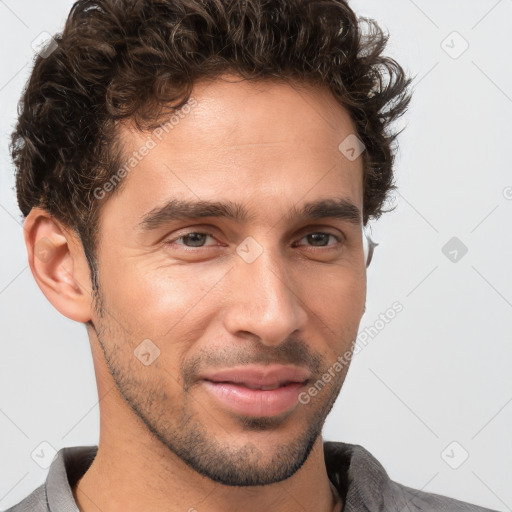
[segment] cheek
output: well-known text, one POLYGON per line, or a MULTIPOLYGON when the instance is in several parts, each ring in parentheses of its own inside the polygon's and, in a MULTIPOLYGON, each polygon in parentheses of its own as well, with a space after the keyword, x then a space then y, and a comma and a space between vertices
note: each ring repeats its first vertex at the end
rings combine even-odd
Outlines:
POLYGON ((327 272, 317 273, 313 276, 303 272, 298 283, 300 283, 298 296, 302 301, 308 313, 311 323, 316 324, 331 342, 336 350, 346 348, 355 338, 364 309, 366 296, 366 273, 364 269, 334 267, 327 272))
POLYGON ((343 309, 348 313, 353 310, 357 310, 365 300, 366 292, 366 272, 362 265, 355 265, 351 262, 336 264, 323 267, 314 266, 298 268, 294 274, 293 278, 302 293, 304 300, 321 304, 323 310, 336 309, 343 309))
POLYGON ((130 332, 140 337, 163 341, 177 337, 181 340, 183 332, 197 327, 207 319, 207 315, 197 315, 197 311, 203 310, 208 298, 215 293, 215 288, 224 274, 220 268, 206 267, 191 272, 189 267, 177 265, 154 265, 150 267, 144 264, 138 265, 132 261, 114 266, 112 270, 99 281, 107 303, 111 306, 112 314, 121 319, 129 328, 130 332), (194 326, 189 324, 194 318, 194 326))

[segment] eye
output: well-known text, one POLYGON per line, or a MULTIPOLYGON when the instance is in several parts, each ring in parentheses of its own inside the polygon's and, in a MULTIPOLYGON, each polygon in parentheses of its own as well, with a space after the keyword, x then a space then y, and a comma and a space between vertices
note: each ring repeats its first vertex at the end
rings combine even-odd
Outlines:
POLYGON ((188 247, 196 248, 205 246, 205 243, 209 237, 214 241, 215 241, 212 235, 207 233, 195 232, 190 232, 170 241, 169 239, 168 243, 174 243, 188 247))
MULTIPOLYGON (((201 232, 190 232, 179 235, 181 236, 166 241, 166 245, 177 245, 186 248, 198 248, 209 247, 219 245, 214 236, 209 233, 201 232), (211 243, 207 243, 209 239, 211 243)), ((322 248, 326 247, 336 249, 342 242, 341 237, 327 232, 311 232, 304 236, 298 241, 292 244, 293 247, 304 246, 312 248, 322 248)))
POLYGON ((313 232, 315 233, 310 233, 305 236, 301 238, 298 244, 294 244, 294 246, 301 245, 300 243, 304 240, 313 247, 332 247, 337 245, 340 241, 339 237, 329 233, 321 232, 313 232), (329 244, 329 239, 334 239, 334 243, 329 244))

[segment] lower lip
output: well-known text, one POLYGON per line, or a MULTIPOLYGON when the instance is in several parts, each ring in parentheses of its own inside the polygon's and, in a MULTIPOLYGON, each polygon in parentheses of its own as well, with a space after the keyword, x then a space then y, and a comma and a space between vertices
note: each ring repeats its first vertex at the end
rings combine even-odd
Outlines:
POLYGON ((292 383, 273 390, 260 390, 252 389, 232 383, 219 383, 205 380, 203 382, 209 392, 229 408, 239 413, 249 416, 256 417, 273 416, 281 414, 290 410, 298 404, 298 396, 304 383, 292 383))

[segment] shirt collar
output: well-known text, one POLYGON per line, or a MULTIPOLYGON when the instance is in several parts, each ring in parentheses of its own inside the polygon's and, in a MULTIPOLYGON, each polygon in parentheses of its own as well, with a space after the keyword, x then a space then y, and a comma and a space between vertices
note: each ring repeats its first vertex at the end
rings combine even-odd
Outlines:
POLYGON ((57 454, 50 467, 45 486, 48 505, 51 512, 80 512, 73 495, 72 488, 88 469, 97 452, 97 446, 79 446, 62 448, 57 454))
POLYGON ((370 511, 395 510, 390 504, 394 502, 393 495, 395 485, 390 479, 382 465, 362 446, 338 442, 324 442, 324 450, 327 472, 329 477, 340 493, 344 503, 343 512, 358 512, 362 510, 370 511))

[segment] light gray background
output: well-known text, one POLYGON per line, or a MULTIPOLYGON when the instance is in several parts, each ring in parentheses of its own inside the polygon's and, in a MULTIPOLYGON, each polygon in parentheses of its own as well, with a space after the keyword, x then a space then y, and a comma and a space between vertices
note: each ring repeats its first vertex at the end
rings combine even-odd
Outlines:
MULTIPOLYGON (((510 164, 512 101, 511 30, 512 0, 358 0, 351 3, 359 14, 376 18, 391 34, 388 52, 416 76, 415 94, 401 139, 397 168, 399 192, 395 197, 396 209, 373 224, 373 238, 380 243, 369 271, 367 310, 361 322, 361 331, 373 325, 398 300, 404 309, 357 354, 339 399, 325 426, 324 438, 362 444, 383 463, 391 477, 407 485, 469 501, 501 511, 512 510, 512 321, 511 226, 512 216, 512 177, 510 164), (468 248, 468 253, 454 263, 441 250, 454 235, 468 248), (456 59, 463 47, 465 39, 470 47, 456 59)), ((17 102, 31 66, 31 43, 42 31, 58 32, 73 2, 69 1, 33 2, 26 0, 0 0, 0 233, 0 510, 15 504, 44 480, 46 473, 30 457, 43 440, 56 447, 97 443, 99 423, 97 396, 85 327, 69 320, 54 311, 36 285, 28 269, 7 144, 15 119, 17 102)))

